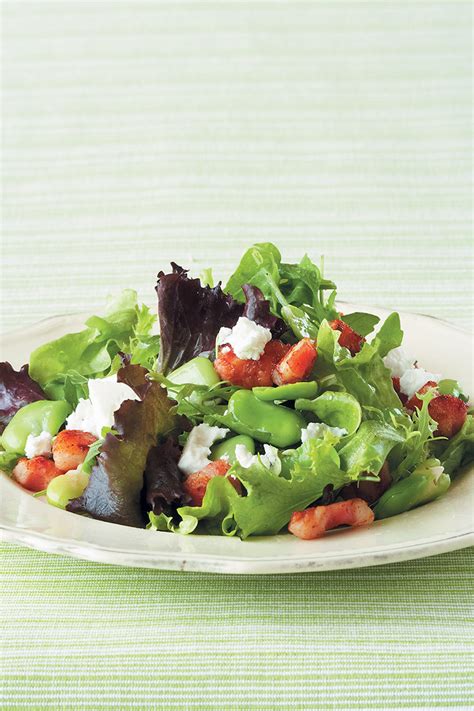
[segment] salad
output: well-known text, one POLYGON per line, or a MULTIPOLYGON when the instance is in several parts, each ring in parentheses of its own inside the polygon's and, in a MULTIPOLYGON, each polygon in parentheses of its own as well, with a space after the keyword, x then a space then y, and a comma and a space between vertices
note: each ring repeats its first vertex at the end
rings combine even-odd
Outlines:
POLYGON ((201 533, 242 537, 277 534, 287 529, 298 538, 313 539, 338 526, 362 526, 409 510, 443 496, 461 467, 474 459, 474 418, 460 384, 442 374, 428 372, 402 346, 403 334, 398 313, 392 313, 383 323, 372 313, 341 313, 336 304, 336 286, 306 254, 297 265, 283 262, 278 248, 270 243, 259 243, 247 250, 225 287, 213 283, 211 269, 194 278, 174 262, 169 273, 159 272, 157 285, 158 315, 137 302, 137 294, 130 289, 108 304, 104 314, 87 319, 84 329, 44 344, 31 353, 29 364, 16 371, 8 362, 0 363, 0 468, 27 490, 45 498, 49 504, 108 522, 182 534, 201 533), (153 331, 158 319, 159 336, 153 331))

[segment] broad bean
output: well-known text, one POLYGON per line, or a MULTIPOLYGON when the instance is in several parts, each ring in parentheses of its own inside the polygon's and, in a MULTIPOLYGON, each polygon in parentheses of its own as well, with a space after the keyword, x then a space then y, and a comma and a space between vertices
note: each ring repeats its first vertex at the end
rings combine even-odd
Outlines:
POLYGON ((211 449, 211 454, 210 459, 214 461, 226 457, 228 458, 230 463, 232 464, 236 461, 235 452, 236 445, 243 444, 251 454, 255 454, 255 445, 253 440, 250 436, 244 435, 237 435, 215 445, 211 449))
POLYGON ((38 435, 44 431, 48 432, 52 435, 56 434, 71 411, 69 403, 63 400, 52 401, 48 400, 41 400, 29 404, 18 410, 5 429, 0 439, 0 443, 6 451, 24 453, 27 438, 29 434, 38 435))
POLYGON ((89 475, 82 471, 78 470, 74 470, 58 476, 51 480, 46 491, 46 496, 49 503, 60 508, 65 509, 70 500, 81 496, 89 481, 89 475))
POLYGON ((250 391, 242 389, 235 392, 229 400, 227 414, 220 418, 221 423, 227 422, 227 426, 240 434, 245 434, 262 443, 268 443, 280 448, 286 448, 301 440, 301 430, 307 424, 304 418, 298 412, 283 406, 261 401, 250 391))
POLYGON ((434 500, 443 495, 449 488, 451 481, 449 475, 442 471, 439 460, 431 459, 421 464, 414 472, 404 479, 399 480, 383 494, 374 508, 374 512, 377 519, 381 519, 393 516, 434 500))

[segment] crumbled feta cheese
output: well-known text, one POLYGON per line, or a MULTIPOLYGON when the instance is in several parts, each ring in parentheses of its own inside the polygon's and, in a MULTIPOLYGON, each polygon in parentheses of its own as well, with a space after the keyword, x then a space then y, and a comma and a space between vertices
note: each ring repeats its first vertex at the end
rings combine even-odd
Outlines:
POLYGON ((194 427, 189 434, 178 464, 179 468, 187 475, 199 471, 210 464, 209 456, 211 452, 210 447, 217 441, 224 438, 229 431, 228 429, 210 425, 203 423, 194 427))
POLYGON ((266 345, 272 338, 270 330, 261 326, 245 317, 240 317, 233 329, 221 328, 217 336, 217 344, 228 344, 238 358, 248 360, 258 360, 264 351, 266 345))
POLYGON ((254 455, 248 450, 244 444, 238 444, 235 448, 235 455, 238 463, 244 468, 248 468, 260 461, 266 467, 271 470, 276 474, 280 474, 281 470, 281 461, 279 457, 278 449, 272 446, 273 445, 264 444, 264 455, 254 455))
POLYGON ((422 368, 418 368, 414 366, 414 358, 405 353, 401 346, 391 350, 383 360, 386 367, 391 371, 392 377, 398 377, 400 380, 400 391, 410 399, 416 393, 429 381, 439 382, 441 374, 436 374, 426 371, 422 368))
POLYGON ((410 399, 416 393, 429 381, 439 382, 441 375, 425 371, 423 368, 411 368, 403 373, 400 379, 400 391, 410 399))
POLYGON ((254 456, 247 448, 244 444, 237 444, 235 448, 235 456, 238 463, 244 468, 249 468, 254 462, 254 456))
POLYGON ((391 350, 383 359, 384 364, 391 372, 392 377, 396 377, 400 378, 406 371, 412 368, 415 361, 415 359, 405 352, 402 347, 398 347, 391 350))
POLYGON ((91 433, 100 438, 103 427, 112 427, 114 423, 114 414, 125 400, 140 400, 138 396, 127 384, 118 382, 116 375, 100 379, 90 379, 88 383, 89 399, 80 399, 75 411, 67 418, 66 429, 75 429, 91 433))
POLYGON ((52 435, 48 431, 43 431, 37 436, 30 434, 27 438, 25 448, 25 456, 30 459, 36 456, 42 456, 49 455, 51 452, 52 435))
POLYGON ((341 437, 347 434, 347 430, 344 428, 332 427, 324 423, 310 422, 307 427, 301 430, 301 440, 303 444, 310 439, 315 438, 322 439, 327 431, 338 437, 341 437))
POLYGON ((264 454, 260 455, 260 459, 263 464, 268 468, 272 470, 276 474, 280 474, 281 470, 281 461, 278 453, 278 449, 272 445, 264 444, 263 446, 264 450, 264 454))

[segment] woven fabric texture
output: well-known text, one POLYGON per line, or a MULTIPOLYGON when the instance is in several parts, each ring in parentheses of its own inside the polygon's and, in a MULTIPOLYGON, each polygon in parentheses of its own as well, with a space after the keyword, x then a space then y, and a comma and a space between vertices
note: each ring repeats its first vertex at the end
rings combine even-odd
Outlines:
MULTIPOLYGON (((172 259, 197 273, 208 265, 225 278, 244 249, 254 241, 275 241, 288 259, 325 254, 325 272, 338 282, 340 299, 426 313, 469 327, 472 323, 471 3, 455 2, 182 2, 76 2, 3 2, 3 229, 1 251, 1 330, 6 331, 58 313, 99 309, 106 295, 130 286, 152 305, 156 273, 172 259)), ((367 569, 304 575, 230 577, 119 568, 75 561, 4 544, 1 550, 2 709, 299 709, 472 708, 472 550, 424 560, 367 569)))

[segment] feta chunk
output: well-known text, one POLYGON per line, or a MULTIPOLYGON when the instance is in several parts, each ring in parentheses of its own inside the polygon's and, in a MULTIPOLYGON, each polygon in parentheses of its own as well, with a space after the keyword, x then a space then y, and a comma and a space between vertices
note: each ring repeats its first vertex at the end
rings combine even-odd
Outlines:
POLYGON ((416 393, 429 381, 439 382, 441 374, 436 374, 426 371, 422 368, 412 368, 405 371, 400 379, 400 391, 410 399, 416 393))
POLYGON ((100 379, 92 379, 88 380, 89 399, 80 399, 75 411, 67 418, 66 429, 74 429, 89 432, 99 438, 104 427, 112 427, 114 423, 114 414, 125 400, 140 400, 138 396, 127 384, 117 382, 117 377, 115 375, 100 379))
POLYGON ((217 441, 224 438, 229 431, 228 429, 210 425, 203 423, 194 427, 189 434, 178 464, 179 468, 187 475, 199 471, 210 464, 209 456, 211 452, 210 447, 217 441))
POLYGON ((264 454, 260 455, 260 459, 263 464, 268 468, 272 470, 276 474, 280 474, 281 470, 281 461, 278 453, 278 449, 272 445, 264 444, 263 446, 264 450, 264 454))
POLYGON ((315 438, 322 439, 327 431, 338 437, 341 437, 347 434, 347 430, 344 428, 332 427, 324 423, 310 422, 307 427, 301 430, 301 440, 303 444, 310 439, 315 438))
POLYGON ((222 327, 217 336, 217 344, 228 344, 238 358, 246 360, 258 360, 263 353, 266 345, 272 338, 270 330, 261 326, 245 317, 240 317, 235 326, 231 329, 222 327))
POLYGON ((238 463, 244 468, 248 468, 260 461, 264 466, 278 475, 281 471, 281 460, 280 460, 277 448, 267 444, 263 444, 264 450, 264 455, 252 455, 243 443, 235 446, 235 455, 238 463))
POLYGON ((249 468, 255 462, 256 456, 251 453, 244 444, 237 444, 235 448, 235 456, 238 463, 244 468, 249 468))
POLYGON ((391 350, 383 359, 384 364, 391 372, 392 377, 396 377, 400 378, 406 371, 412 368, 415 361, 413 357, 406 353, 402 347, 398 347, 391 350))
POLYGON ((50 454, 52 450, 51 446, 52 440, 52 436, 48 431, 43 431, 38 435, 36 436, 32 434, 28 435, 25 447, 25 456, 30 459, 36 456, 46 456, 50 454))

